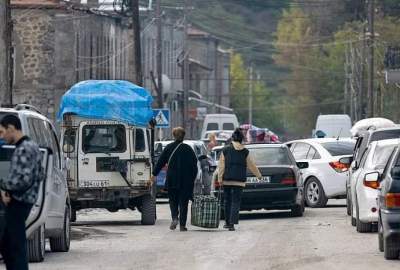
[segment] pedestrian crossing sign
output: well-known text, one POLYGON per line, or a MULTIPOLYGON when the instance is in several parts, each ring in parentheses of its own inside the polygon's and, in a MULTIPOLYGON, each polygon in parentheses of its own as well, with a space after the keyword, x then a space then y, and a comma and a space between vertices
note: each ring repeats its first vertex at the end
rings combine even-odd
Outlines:
POLYGON ((170 126, 170 110, 168 109, 153 109, 153 116, 156 122, 156 127, 161 128, 169 128, 170 126))

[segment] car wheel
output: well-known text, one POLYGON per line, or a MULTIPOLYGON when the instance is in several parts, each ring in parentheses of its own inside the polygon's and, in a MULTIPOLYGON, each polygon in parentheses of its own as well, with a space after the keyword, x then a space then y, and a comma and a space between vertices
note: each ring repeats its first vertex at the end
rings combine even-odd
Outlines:
POLYGON ((28 256, 29 262, 41 262, 44 260, 45 252, 45 229, 44 225, 41 225, 33 234, 32 238, 28 240, 27 246, 28 252, 28 256))
POLYGON ((399 253, 400 249, 399 247, 399 243, 390 238, 386 238, 383 242, 384 248, 384 258, 388 260, 392 260, 400 258, 399 257, 399 253))
POLYGON ((359 218, 359 207, 357 201, 356 204, 356 228, 357 232, 362 233, 372 232, 372 224, 370 223, 362 222, 359 218))
POLYGON ((305 200, 308 206, 313 208, 326 206, 328 200, 325 195, 323 188, 318 179, 314 177, 310 177, 306 184, 305 196, 305 200))
POLYGON ((76 210, 72 208, 71 210, 71 214, 70 221, 72 222, 76 222, 77 218, 77 212, 76 214, 77 211, 76 210))
POLYGON ((347 215, 350 216, 351 216, 351 201, 349 193, 349 191, 347 191, 346 194, 346 199, 347 215))
POLYGON ((70 207, 66 206, 64 217, 63 229, 62 234, 57 237, 50 238, 50 248, 52 252, 68 252, 70 248, 70 213, 69 208, 70 207))
POLYGON ((351 212, 351 224, 352 226, 356 226, 356 218, 354 217, 354 213, 353 206, 351 203, 351 210, 350 208, 351 212))
POLYGON ((384 247, 383 234, 383 229, 380 221, 378 221, 378 239, 379 247, 379 251, 382 252, 384 251, 384 247))
POLYGON ((142 196, 141 216, 141 224, 144 225, 154 225, 156 220, 156 201, 154 197, 149 194, 142 196))
POLYGON ((291 216, 294 217, 299 217, 303 216, 304 210, 305 209, 304 204, 298 205, 297 203, 295 206, 291 208, 291 216))

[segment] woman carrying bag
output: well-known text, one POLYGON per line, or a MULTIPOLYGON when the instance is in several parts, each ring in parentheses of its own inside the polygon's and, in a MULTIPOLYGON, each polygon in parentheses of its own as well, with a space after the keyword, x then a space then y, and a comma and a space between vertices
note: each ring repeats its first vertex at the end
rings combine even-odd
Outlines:
POLYGON ((232 135, 232 143, 224 148, 221 153, 218 166, 218 181, 223 188, 224 198, 225 223, 224 227, 231 231, 235 231, 234 224, 238 224, 241 199, 243 189, 246 184, 246 179, 247 167, 259 180, 262 176, 249 154, 249 150, 246 149, 242 143, 244 138, 244 136, 241 129, 237 128, 232 135))

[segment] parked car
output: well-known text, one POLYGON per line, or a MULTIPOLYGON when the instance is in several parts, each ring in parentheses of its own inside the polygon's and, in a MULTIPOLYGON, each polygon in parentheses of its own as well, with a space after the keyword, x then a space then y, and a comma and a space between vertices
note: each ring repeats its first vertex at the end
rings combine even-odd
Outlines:
POLYGON ((305 201, 307 206, 312 207, 324 207, 327 203, 329 199, 336 199, 345 198, 346 194, 346 181, 348 174, 349 165, 346 165, 339 162, 341 158, 352 155, 355 143, 353 139, 342 139, 326 138, 320 139, 317 138, 313 139, 309 139, 293 141, 287 143, 297 162, 304 161, 309 162, 309 168, 302 171, 305 182, 305 201))
POLYGON ((352 174, 356 173, 359 169, 361 161, 368 147, 372 142, 382 140, 400 138, 400 127, 394 127, 390 128, 372 129, 366 130, 362 130, 354 134, 357 139, 356 144, 354 148, 352 161, 351 168, 349 171, 349 176, 346 180, 346 191, 347 213, 349 215, 351 215, 351 203, 352 197, 351 199, 350 181, 352 174))
POLYGON ((206 132, 213 131, 219 131, 223 130, 226 131, 230 131, 234 132, 235 128, 239 127, 239 123, 236 115, 234 114, 207 114, 204 119, 203 124, 201 135, 202 139, 206 138, 206 132))
POLYGON ((313 132, 312 136, 315 137, 317 132, 319 131, 324 133, 326 138, 349 137, 350 139, 351 135, 350 131, 352 126, 351 120, 349 116, 345 114, 335 114, 333 115, 319 115, 317 119, 315 128, 313 132))
MULTIPOLYGON (((271 210, 275 209, 280 210, 291 210, 291 216, 302 216, 304 211, 303 179, 299 170, 307 168, 308 162, 296 162, 293 156, 287 146, 283 144, 250 144, 246 146, 254 160, 262 175, 262 180, 258 179, 248 171, 247 176, 246 186, 243 191, 240 209, 246 211, 264 209, 271 210)), ((220 189, 218 181, 213 181, 214 189, 213 193, 216 197, 220 189)))
POLYGON ((378 180, 380 185, 378 196, 378 233, 379 247, 380 251, 384 252, 384 257, 387 259, 398 259, 400 254, 400 148, 398 145, 394 150, 382 174, 378 172, 373 172, 367 176, 369 179, 378 180))
MULTIPOLYGON (((204 142, 195 140, 186 140, 183 142, 191 146, 196 155, 198 159, 198 173, 196 177, 194 189, 194 194, 210 194, 211 188, 211 184, 212 174, 215 170, 215 166, 213 161, 210 156, 208 156, 207 150, 204 142)), ((167 166, 160 173, 157 177, 156 183, 157 189, 157 193, 159 197, 164 197, 167 195, 167 191, 165 188, 165 183, 167 166)), ((160 155, 167 145, 173 141, 159 141, 155 143, 156 155, 160 155)))
POLYGON ((376 199, 378 195, 378 190, 379 184, 377 180, 369 177, 371 172, 377 172, 382 173, 394 148, 398 145, 399 140, 395 139, 385 140, 372 142, 368 147, 359 165, 359 169, 351 175, 350 183, 351 199, 351 215, 352 225, 355 226, 358 232, 370 232, 374 230, 378 221, 377 203, 376 199))
MULTIPOLYGON (((50 248, 52 252, 68 252, 70 245, 70 218, 71 208, 66 179, 63 171, 65 163, 60 152, 59 142, 53 124, 33 106, 20 104, 13 108, 0 108, 0 119, 8 114, 13 114, 19 117, 22 127, 22 132, 29 137, 39 145, 41 150, 44 170, 46 173, 46 178, 41 184, 39 190, 39 196, 31 211, 26 223, 26 232, 28 239, 28 254, 30 262, 40 262, 44 260, 45 252, 45 239, 49 238, 50 248)), ((11 155, 15 148, 14 146, 3 145, 0 149, 0 178, 8 177, 11 155)))

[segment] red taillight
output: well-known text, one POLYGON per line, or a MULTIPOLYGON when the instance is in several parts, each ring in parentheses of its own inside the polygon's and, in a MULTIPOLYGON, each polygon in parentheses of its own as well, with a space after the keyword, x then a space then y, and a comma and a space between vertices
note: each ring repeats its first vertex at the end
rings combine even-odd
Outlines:
POLYGON ((295 180, 294 176, 287 176, 285 177, 281 180, 281 184, 288 185, 295 185, 296 183, 296 178, 295 180))
POLYGON ((385 204, 387 208, 400 208, 400 193, 387 193, 385 197, 385 204))
POLYGON ((348 170, 350 166, 349 164, 344 164, 338 161, 334 162, 330 162, 329 164, 336 172, 341 173, 348 171, 348 170))

